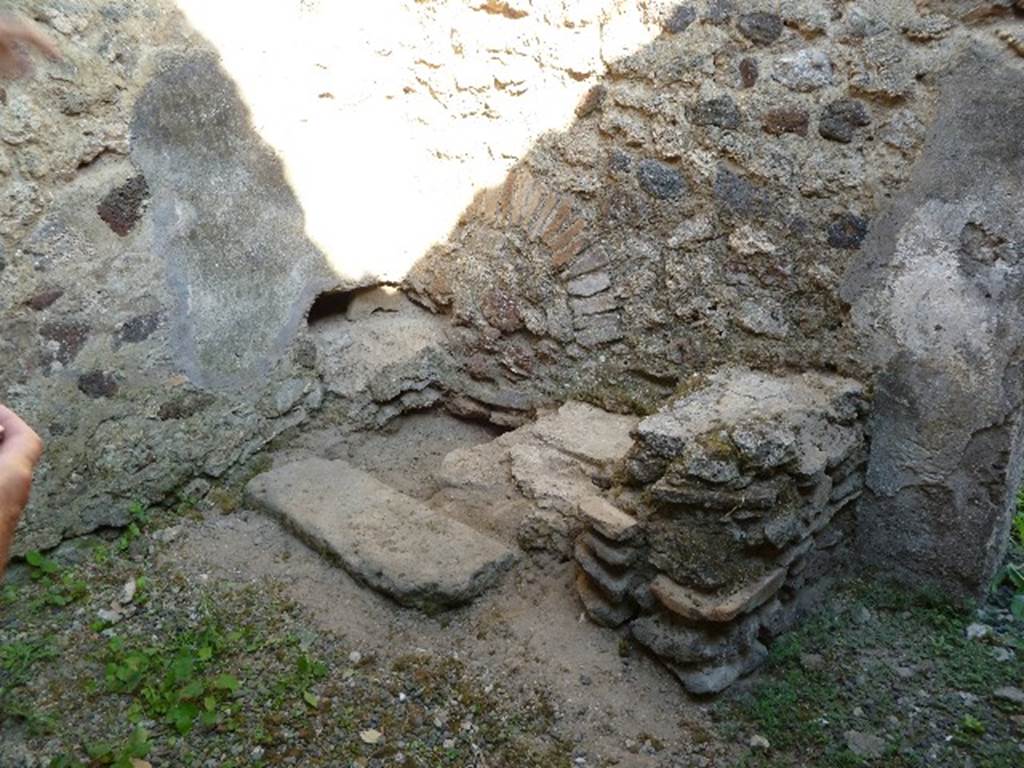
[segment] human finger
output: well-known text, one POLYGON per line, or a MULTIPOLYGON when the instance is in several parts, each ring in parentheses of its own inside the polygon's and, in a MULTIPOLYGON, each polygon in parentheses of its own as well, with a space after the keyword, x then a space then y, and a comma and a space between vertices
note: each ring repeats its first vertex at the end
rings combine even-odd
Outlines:
POLYGON ((42 451, 42 441, 30 426, 14 412, 5 406, 0 405, 0 427, 2 427, 2 440, 0 440, 0 458, 19 456, 23 458, 30 464, 34 465, 38 460, 42 451))
POLYGON ((30 63, 27 56, 13 47, 0 41, 0 75, 6 78, 12 79, 16 79, 25 75, 29 69, 30 63))
POLYGON ((34 47, 49 58, 54 59, 60 58, 60 52, 55 43, 35 24, 22 18, 8 15, 0 19, 0 39, 7 43, 14 42, 20 43, 34 47))

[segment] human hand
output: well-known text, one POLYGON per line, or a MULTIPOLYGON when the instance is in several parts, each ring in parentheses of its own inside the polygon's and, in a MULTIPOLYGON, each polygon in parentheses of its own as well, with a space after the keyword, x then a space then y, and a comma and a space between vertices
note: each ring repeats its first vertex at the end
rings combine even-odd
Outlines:
POLYGON ((0 18, 0 76, 8 78, 18 78, 30 73, 32 66, 29 51, 35 49, 51 59, 59 59, 60 55, 56 46, 36 25, 15 15, 3 14, 0 18))
POLYGON ((0 576, 2 576, 8 553, 11 538, 23 510, 28 501, 34 469, 41 455, 43 446, 42 441, 28 425, 10 409, 0 405, 0 576))

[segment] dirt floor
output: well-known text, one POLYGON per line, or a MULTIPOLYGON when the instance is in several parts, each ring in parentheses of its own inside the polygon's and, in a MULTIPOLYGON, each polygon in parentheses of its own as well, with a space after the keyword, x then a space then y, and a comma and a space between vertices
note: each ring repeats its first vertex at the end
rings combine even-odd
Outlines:
MULTIPOLYGON (((502 583, 467 607, 432 618, 401 607, 359 585, 268 518, 242 506, 227 513, 210 503, 153 513, 139 509, 134 528, 76 542, 12 569, 0 606, 0 766, 270 766, 636 766, 1018 766, 1023 765, 1024 628, 1009 615, 1006 587, 976 613, 958 613, 931 597, 852 580, 837 587, 816 619, 776 643, 768 666, 712 702, 690 698, 667 671, 624 636, 586 621, 572 589, 572 563, 525 555, 502 583)), ((308 454, 346 459, 406 493, 427 500, 439 490, 432 477, 447 451, 493 439, 493 431, 434 412, 405 418, 388 431, 344 437, 328 431, 306 434, 274 460, 282 463, 308 454)))
MULTIPOLYGON (((341 633, 360 651, 399 655, 419 651, 485 661, 494 674, 548 687, 567 723, 562 734, 596 760, 629 758, 635 766, 658 765, 656 758, 624 750, 651 739, 664 743, 679 743, 681 713, 703 727, 705 708, 695 705, 655 661, 635 654, 620 655, 620 635, 587 622, 575 596, 573 564, 545 557, 525 558, 501 585, 467 607, 433 619, 400 607, 362 586, 315 554, 273 521, 255 512, 243 511, 233 516, 211 516, 187 530, 166 555, 173 563, 200 566, 219 579, 257 583, 268 578, 285 586, 285 595, 310 610, 322 628, 341 633)), ((307 454, 346 459, 408 495, 427 500, 440 489, 433 477, 448 451, 492 440, 498 433, 489 428, 435 412, 407 416, 387 431, 342 438, 328 431, 304 435, 296 448, 276 457, 283 463, 307 454)))

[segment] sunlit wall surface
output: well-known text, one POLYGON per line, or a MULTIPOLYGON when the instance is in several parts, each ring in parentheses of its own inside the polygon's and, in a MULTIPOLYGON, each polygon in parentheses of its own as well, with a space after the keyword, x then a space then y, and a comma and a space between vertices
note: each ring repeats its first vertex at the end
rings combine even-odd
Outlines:
POLYGON ((644 46, 659 30, 646 23, 635 3, 612 0, 467 0, 445 3, 383 0, 362 3, 297 0, 257 3, 238 0, 178 0, 191 25, 215 47, 251 109, 254 127, 281 157, 306 216, 307 231, 341 276, 377 275, 381 280, 398 281, 431 245, 444 239, 479 188, 496 185, 542 133, 565 128, 580 97, 604 71, 605 63, 644 46))

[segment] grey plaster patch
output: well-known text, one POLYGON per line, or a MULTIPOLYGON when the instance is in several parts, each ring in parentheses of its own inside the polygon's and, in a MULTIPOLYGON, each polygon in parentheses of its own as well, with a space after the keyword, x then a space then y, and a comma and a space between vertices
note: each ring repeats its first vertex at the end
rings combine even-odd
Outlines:
POLYGON ((150 211, 153 223, 153 249, 166 264, 167 282, 178 306, 171 316, 174 350, 181 365, 194 381, 218 388, 232 387, 266 371, 294 336, 315 293, 339 282, 304 232, 304 214, 286 180, 279 160, 256 132, 236 88, 210 53, 166 59, 137 102, 132 123, 132 158, 143 171, 151 192, 150 211))
POLYGON ((868 358, 880 367, 872 424, 873 442, 867 474, 867 491, 860 505, 858 540, 862 558, 910 578, 935 580, 969 595, 980 595, 1000 560, 1024 460, 1024 227, 1021 223, 1024 127, 1015 116, 1024 112, 1024 75, 981 48, 970 49, 943 80, 940 112, 905 191, 872 227, 863 244, 863 255, 846 275, 842 289, 868 358))

